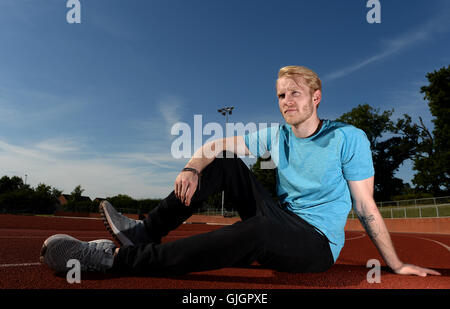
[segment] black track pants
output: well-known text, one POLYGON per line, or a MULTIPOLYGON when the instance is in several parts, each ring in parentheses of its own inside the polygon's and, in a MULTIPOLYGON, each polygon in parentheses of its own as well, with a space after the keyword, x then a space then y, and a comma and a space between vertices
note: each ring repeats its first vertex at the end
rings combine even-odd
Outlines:
POLYGON ((159 206, 150 212, 145 221, 149 235, 155 241, 145 245, 121 247, 116 258, 114 269, 144 275, 171 275, 229 267, 245 266, 257 261, 264 267, 287 272, 322 272, 331 267, 334 262, 327 238, 305 221, 293 213, 279 206, 257 180, 245 164, 239 158, 217 158, 202 171, 201 185, 194 195, 190 206, 185 206, 175 196, 173 192, 161 202, 159 206), (160 244, 160 239, 185 221, 210 195, 223 190, 243 220, 231 225, 210 232, 160 244))

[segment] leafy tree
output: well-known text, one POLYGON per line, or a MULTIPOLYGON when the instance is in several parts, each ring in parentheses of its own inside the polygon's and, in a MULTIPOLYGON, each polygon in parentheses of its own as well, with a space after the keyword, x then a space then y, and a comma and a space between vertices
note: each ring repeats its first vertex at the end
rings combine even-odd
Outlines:
POLYGON ((81 188, 81 185, 77 185, 71 193, 71 200, 77 202, 81 201, 82 199, 82 195, 85 190, 81 188))
POLYGON ((0 180, 0 209, 2 212, 17 213, 52 213, 55 209, 55 198, 52 194, 52 188, 44 184, 40 184, 34 189, 28 185, 24 184, 21 178, 17 176, 10 177, 4 175, 0 180))
POLYGON ((32 206, 33 212, 38 213, 49 213, 54 212, 55 208, 56 200, 55 196, 53 195, 53 191, 52 187, 42 183, 41 183, 35 188, 31 198, 32 202, 32 206))
POLYGON ((145 214, 154 208, 158 206, 162 199, 143 199, 137 200, 127 195, 120 194, 115 196, 106 198, 116 209, 127 212, 132 213, 136 212, 137 213, 145 214))
POLYGON ((21 189, 25 187, 23 180, 19 177, 18 176, 14 176, 10 178, 9 177, 5 175, 0 180, 0 194, 3 193, 21 189))
POLYGON ((113 197, 108 197, 107 200, 117 209, 122 210, 137 209, 137 201, 128 195, 120 194, 113 197))
POLYGON ((63 191, 53 187, 51 191, 52 196, 55 198, 57 198, 61 196, 63 192, 63 191))
POLYGON ((52 196, 52 190, 51 186, 46 185, 46 184, 41 183, 35 188, 35 192, 41 194, 49 196, 52 196))
POLYGON ((137 201, 137 208, 142 214, 146 214, 151 210, 159 205, 161 201, 161 199, 142 199, 137 201))
POLYGON ((21 213, 30 212, 29 210, 31 202, 30 200, 31 194, 30 194, 24 190, 13 190, 0 194, 0 208, 7 212, 12 213, 21 213))
POLYGON ((412 181, 419 189, 433 193, 433 195, 445 195, 450 194, 450 65, 432 73, 425 75, 430 83, 426 86, 421 87, 421 91, 424 95, 424 99, 428 101, 428 105, 433 118, 434 127, 432 134, 423 124, 421 119, 423 134, 423 140, 418 150, 414 163, 414 168, 417 172, 412 181))

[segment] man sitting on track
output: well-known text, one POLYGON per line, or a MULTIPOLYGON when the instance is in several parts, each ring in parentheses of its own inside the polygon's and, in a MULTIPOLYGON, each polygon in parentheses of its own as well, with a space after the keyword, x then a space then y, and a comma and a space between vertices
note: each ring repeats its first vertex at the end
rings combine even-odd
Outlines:
POLYGON ((287 66, 279 71, 276 87, 280 112, 287 123, 242 136, 230 137, 205 144, 197 151, 177 177, 174 190, 143 220, 133 220, 121 215, 106 201, 101 203, 100 208, 106 227, 121 246, 109 240, 83 242, 67 235, 54 235, 45 240, 41 253, 41 261, 56 271, 67 271, 66 263, 70 259, 79 259, 82 270, 113 271, 144 275, 170 275, 222 268, 248 265, 256 261, 263 267, 286 272, 322 272, 328 270, 337 259, 345 241, 344 227, 353 202, 354 209, 371 239, 392 271, 398 274, 439 275, 436 271, 404 263, 397 257, 388 232, 373 198, 374 172, 369 141, 363 131, 347 124, 319 119, 317 111, 321 98, 321 81, 313 71, 301 66, 287 66), (161 238, 184 222, 210 195, 224 190, 243 221, 209 232, 161 244, 161 238), (253 154, 260 157, 269 151, 277 169, 277 189, 279 203, 274 202, 270 195, 258 182, 248 168, 237 156, 253 154), (233 158, 226 158, 228 152, 234 152, 233 158))

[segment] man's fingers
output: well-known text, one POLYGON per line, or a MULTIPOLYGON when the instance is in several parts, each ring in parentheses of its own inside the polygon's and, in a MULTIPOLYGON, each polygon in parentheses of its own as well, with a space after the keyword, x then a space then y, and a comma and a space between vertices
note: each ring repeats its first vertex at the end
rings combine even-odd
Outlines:
POLYGON ((198 184, 197 185, 198 178, 194 176, 187 174, 179 174, 175 182, 174 189, 174 193, 177 198, 184 204, 187 206, 189 206, 191 199, 195 192, 198 184))
POLYGON ((414 269, 416 272, 416 274, 422 277, 426 277, 428 275, 426 274, 435 275, 441 275, 440 273, 432 269, 425 268, 421 267, 417 267, 414 269))
POLYGON ((425 268, 414 265, 406 264, 396 272, 399 274, 408 275, 417 275, 422 277, 426 277, 428 275, 426 274, 435 275, 441 275, 440 273, 432 269, 425 268))
POLYGON ((190 185, 186 193, 186 197, 185 204, 187 206, 189 206, 191 202, 191 200, 196 190, 196 185, 195 183, 190 185))
POLYGON ((439 272, 432 269, 425 268, 426 273, 433 275, 439 275, 440 277, 441 273, 439 273, 439 272))
POLYGON ((189 182, 185 181, 182 181, 181 184, 180 200, 184 203, 185 202, 186 194, 187 191, 189 187, 189 182))
POLYGON ((180 194, 180 183, 179 185, 178 181, 176 181, 175 184, 174 192, 176 197, 179 198, 180 194))

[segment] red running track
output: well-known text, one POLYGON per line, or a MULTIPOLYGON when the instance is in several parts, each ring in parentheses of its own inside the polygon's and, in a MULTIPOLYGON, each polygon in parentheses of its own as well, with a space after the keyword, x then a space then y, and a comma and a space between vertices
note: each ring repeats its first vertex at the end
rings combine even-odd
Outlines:
MULTIPOLYGON (((212 271, 198 272, 176 277, 145 277, 119 276, 90 273, 81 273, 81 284, 69 284, 64 276, 57 276, 44 265, 39 264, 38 257, 43 242, 48 236, 58 233, 65 233, 86 241, 101 238, 112 239, 99 219, 64 218, 29 216, 0 215, 0 289, 179 289, 322 289, 326 288, 337 289, 450 289, 450 235, 403 233, 392 233, 391 235, 398 254, 403 261, 438 270, 443 275, 424 277, 395 275, 382 268, 381 275, 381 283, 368 283, 366 278, 369 270, 366 266, 367 261, 371 259, 382 260, 376 249, 364 232, 346 232, 346 244, 336 264, 327 272, 315 274, 296 274, 284 273, 262 268, 256 265, 246 268, 229 268, 212 271)), ((184 224, 167 236, 163 241, 168 241, 212 230, 221 227, 216 225, 198 224, 184 224)))

